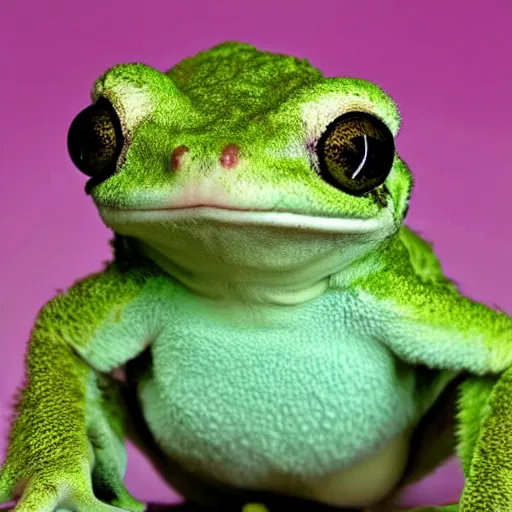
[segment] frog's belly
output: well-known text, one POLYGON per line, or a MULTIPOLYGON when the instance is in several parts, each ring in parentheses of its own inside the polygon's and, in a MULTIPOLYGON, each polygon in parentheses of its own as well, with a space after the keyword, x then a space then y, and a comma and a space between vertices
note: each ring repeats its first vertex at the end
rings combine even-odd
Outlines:
POLYGON ((408 428, 386 444, 381 450, 349 468, 337 471, 311 482, 306 486, 300 487, 294 492, 297 496, 308 499, 320 501, 334 506, 353 507, 364 507, 376 505, 389 495, 397 486, 403 474, 407 462, 411 437, 414 429, 408 428))
POLYGON ((409 440, 408 428, 416 418, 414 399, 414 375, 411 369, 400 367, 386 348, 370 337, 355 333, 339 324, 323 326, 313 333, 310 325, 283 330, 250 330, 208 327, 207 339, 202 335, 205 331, 198 320, 195 325, 175 326, 163 332, 153 346, 153 370, 140 389, 140 397, 146 419, 159 444, 170 457, 203 477, 238 487, 272 490, 344 505, 372 503, 388 492, 397 482, 406 460, 409 440))

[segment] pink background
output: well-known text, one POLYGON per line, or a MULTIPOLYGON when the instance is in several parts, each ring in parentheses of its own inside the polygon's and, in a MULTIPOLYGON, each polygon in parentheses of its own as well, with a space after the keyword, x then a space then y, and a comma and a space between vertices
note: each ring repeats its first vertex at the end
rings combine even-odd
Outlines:
MULTIPOLYGON (((377 82, 392 94, 403 112, 404 124, 396 145, 418 178, 408 222, 434 240, 447 270, 474 297, 512 312, 512 272, 511 207, 512 165, 509 158, 512 145, 512 82, 510 22, 512 18, 512 2, 505 0, 416 2, 404 1, 281 1, 134 1, 3 0, 0 9, 1 94, 0 247, 0 426, 2 451, 12 395, 22 378, 22 359, 29 330, 38 308, 58 290, 97 268, 109 255, 106 232, 83 189, 85 179, 70 165, 65 146, 67 128, 74 115, 88 104, 88 92, 94 79, 109 66, 124 61, 142 61, 164 70, 182 58, 225 40, 244 40, 265 49, 293 54, 309 59, 329 76, 357 76, 377 82)), ((462 484, 461 473, 455 461, 406 493, 406 503, 436 503, 456 500, 462 484)), ((135 451, 130 450, 129 487, 140 499, 167 500, 173 496, 135 451)))

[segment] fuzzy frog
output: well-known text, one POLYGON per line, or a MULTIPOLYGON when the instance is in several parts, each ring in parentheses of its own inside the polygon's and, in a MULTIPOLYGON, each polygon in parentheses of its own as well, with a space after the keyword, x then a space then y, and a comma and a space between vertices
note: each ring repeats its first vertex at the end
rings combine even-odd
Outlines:
POLYGON ((85 512, 141 511, 146 507, 127 492, 122 481, 126 466, 125 439, 132 438, 177 489, 200 507, 236 510, 256 501, 269 510, 312 510, 319 509, 387 510, 399 489, 435 468, 455 450, 461 458, 467 480, 460 504, 430 509, 469 512, 512 511, 512 318, 463 296, 444 274, 430 244, 404 225, 413 179, 394 146, 401 119, 394 103, 377 85, 353 78, 326 78, 305 60, 259 51, 250 45, 228 42, 186 59, 165 73, 141 64, 117 65, 102 75, 93 86, 92 103, 76 117, 69 128, 68 149, 73 162, 89 179, 85 186, 106 226, 114 232, 114 258, 102 271, 81 280, 42 307, 31 334, 26 362, 27 382, 19 397, 6 460, 0 475, 0 500, 20 497, 15 512, 66 510, 85 512))

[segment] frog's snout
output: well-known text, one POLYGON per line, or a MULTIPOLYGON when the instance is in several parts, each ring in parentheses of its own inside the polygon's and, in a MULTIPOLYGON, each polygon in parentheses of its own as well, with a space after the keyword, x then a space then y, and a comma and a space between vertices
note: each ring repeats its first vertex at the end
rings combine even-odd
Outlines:
MULTIPOLYGON (((222 167, 226 169, 231 169, 237 166, 239 161, 240 149, 238 145, 234 144, 227 144, 220 153, 219 162, 222 167)), ((188 146, 180 145, 173 150, 171 154, 171 166, 170 164, 171 171, 175 171, 182 167, 185 156, 189 151, 188 146)))

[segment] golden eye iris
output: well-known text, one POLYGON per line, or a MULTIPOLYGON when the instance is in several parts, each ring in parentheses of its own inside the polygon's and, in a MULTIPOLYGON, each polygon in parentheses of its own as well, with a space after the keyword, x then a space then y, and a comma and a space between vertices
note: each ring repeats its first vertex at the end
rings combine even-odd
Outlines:
POLYGON ((317 152, 320 164, 321 175, 324 180, 339 189, 352 195, 362 195, 382 184, 390 173, 394 158, 395 149, 393 135, 383 122, 370 114, 359 112, 349 112, 335 119, 326 129, 317 144, 317 152))
POLYGON ((123 140, 120 122, 116 113, 109 101, 103 98, 79 113, 74 119, 70 126, 68 133, 68 152, 75 166, 82 172, 98 181, 98 178, 105 179, 115 171, 115 166, 123 145, 123 140))

